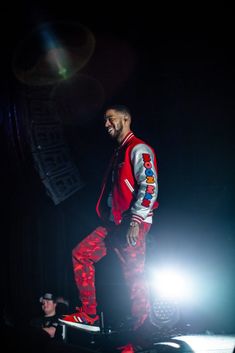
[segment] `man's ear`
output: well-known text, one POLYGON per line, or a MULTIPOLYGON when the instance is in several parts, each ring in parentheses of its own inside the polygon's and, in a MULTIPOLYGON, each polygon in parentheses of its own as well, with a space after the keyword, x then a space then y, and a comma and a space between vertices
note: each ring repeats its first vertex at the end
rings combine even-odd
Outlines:
POLYGON ((128 114, 127 116, 125 113, 124 117, 124 121, 130 120, 129 119, 128 114))

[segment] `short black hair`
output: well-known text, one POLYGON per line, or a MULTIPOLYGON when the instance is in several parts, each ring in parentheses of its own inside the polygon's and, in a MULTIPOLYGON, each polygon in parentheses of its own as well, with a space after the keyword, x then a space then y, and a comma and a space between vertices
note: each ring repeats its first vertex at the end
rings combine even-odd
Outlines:
POLYGON ((106 107, 105 111, 113 109, 111 110, 115 110, 124 114, 126 114, 130 116, 131 116, 130 110, 127 106, 119 104, 112 104, 114 105, 110 105, 106 107))

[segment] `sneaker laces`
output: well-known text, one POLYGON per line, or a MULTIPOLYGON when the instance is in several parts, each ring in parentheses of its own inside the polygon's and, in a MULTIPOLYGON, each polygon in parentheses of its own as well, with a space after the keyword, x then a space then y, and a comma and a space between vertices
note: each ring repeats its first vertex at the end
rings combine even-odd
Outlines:
POLYGON ((84 313, 84 311, 82 307, 75 307, 76 312, 75 312, 71 314, 66 314, 61 316, 64 318, 72 316, 76 316, 78 314, 84 313))
POLYGON ((80 314, 84 314, 89 316, 92 317, 92 318, 97 316, 97 314, 91 314, 86 312, 83 308, 84 307, 76 307, 75 310, 76 308, 76 313, 73 315, 80 314))
POLYGON ((85 310, 81 307, 76 307, 75 310, 76 308, 76 313, 83 313, 84 311, 85 310))

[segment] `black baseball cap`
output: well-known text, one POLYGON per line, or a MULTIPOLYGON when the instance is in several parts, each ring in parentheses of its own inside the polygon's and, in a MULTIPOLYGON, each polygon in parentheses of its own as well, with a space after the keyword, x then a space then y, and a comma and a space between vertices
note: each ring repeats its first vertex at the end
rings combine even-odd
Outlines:
POLYGON ((41 304, 43 300, 50 300, 54 302, 56 302, 56 299, 52 293, 45 293, 44 295, 39 298, 39 301, 41 304))

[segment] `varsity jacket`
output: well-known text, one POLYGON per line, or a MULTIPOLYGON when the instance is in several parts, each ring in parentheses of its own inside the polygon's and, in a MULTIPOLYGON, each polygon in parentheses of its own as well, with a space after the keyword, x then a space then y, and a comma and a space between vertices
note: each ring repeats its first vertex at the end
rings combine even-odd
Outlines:
POLYGON ((157 173, 157 161, 153 149, 140 139, 134 136, 133 132, 129 132, 114 153, 102 184, 101 192, 96 207, 96 211, 99 217, 105 221, 110 220, 110 207, 113 220, 116 225, 121 224, 124 215, 128 214, 130 220, 140 223, 144 221, 152 224, 153 209, 158 208, 157 196, 158 192, 157 173), (111 203, 108 207, 107 201, 111 194, 111 203))

